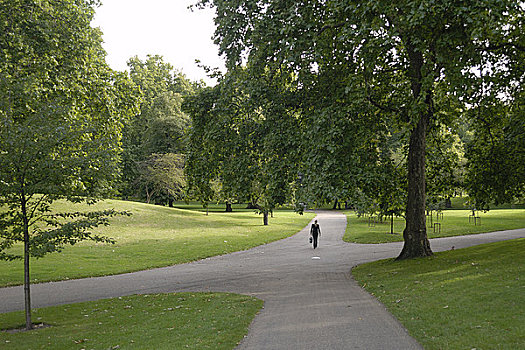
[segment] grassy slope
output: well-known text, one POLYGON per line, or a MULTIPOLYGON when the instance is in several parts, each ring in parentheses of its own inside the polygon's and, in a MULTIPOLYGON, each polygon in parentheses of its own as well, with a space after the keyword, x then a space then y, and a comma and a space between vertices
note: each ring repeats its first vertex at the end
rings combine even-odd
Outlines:
POLYGON ((417 340, 427 349, 524 349, 525 339, 525 286, 524 279, 525 257, 525 239, 510 241, 439 253, 430 258, 396 262, 390 259, 359 266, 353 269, 353 274, 357 281, 380 300, 402 323, 417 340))
MULTIPOLYGON (((315 214, 309 213, 301 216, 291 211, 276 211, 268 226, 263 226, 261 216, 255 214, 253 210, 237 210, 233 213, 211 212, 207 217, 202 211, 170 208, 133 202, 109 200, 97 204, 88 210, 97 210, 107 208, 114 208, 119 211, 126 210, 134 214, 130 217, 119 217, 112 219, 112 225, 100 229, 101 233, 116 239, 117 243, 113 245, 84 242, 72 247, 67 247, 63 252, 50 254, 43 258, 31 261, 31 277, 33 282, 38 282, 122 273, 187 262, 246 249, 290 236, 303 228, 315 214)), ((23 280, 23 265, 21 261, 6 262, 0 260, 0 286, 21 284, 23 280)), ((59 203, 56 210, 71 210, 71 204, 59 203)), ((86 205, 75 205, 74 210, 86 210, 86 205)))
MULTIPOLYGON (((447 210, 443 212, 443 219, 439 219, 441 226, 441 233, 433 232, 433 229, 427 226, 427 233, 430 238, 454 236, 497 231, 502 230, 525 228, 525 209, 514 209, 502 210, 498 209, 483 213, 478 213, 481 218, 481 225, 475 225, 469 222, 470 210, 447 210)), ((363 217, 359 218, 351 211, 346 212, 348 222, 344 238, 344 241, 358 243, 383 243, 403 240, 402 233, 405 226, 405 222, 403 218, 395 218, 394 223, 394 235, 390 235, 390 221, 375 224, 375 227, 368 227, 368 219, 363 217)), ((435 214, 433 220, 435 222, 435 214)))
MULTIPOLYGON (((247 296, 218 293, 176 293, 178 294, 140 295, 44 308, 34 311, 33 318, 52 326, 28 332, 12 333, 0 332, 0 347, 7 350, 16 349, 163 349, 232 349, 243 339, 253 318, 263 305, 263 301, 247 296)), ((14 313, 0 314, 0 329, 13 328, 23 323, 23 311, 14 313)))

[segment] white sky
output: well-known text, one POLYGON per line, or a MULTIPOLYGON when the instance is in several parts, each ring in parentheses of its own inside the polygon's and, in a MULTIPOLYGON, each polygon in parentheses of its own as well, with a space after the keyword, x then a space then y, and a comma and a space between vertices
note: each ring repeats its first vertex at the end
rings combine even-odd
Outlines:
POLYGON ((195 59, 199 59, 202 64, 212 67, 218 67, 224 71, 224 62, 218 55, 218 47, 213 43, 212 36, 215 28, 213 22, 214 12, 209 9, 190 11, 187 7, 198 0, 102 0, 102 5, 96 9, 96 15, 92 27, 100 27, 103 33, 104 47, 108 54, 107 62, 113 69, 121 71, 128 69, 126 62, 135 55, 144 60, 147 54, 160 55, 177 70, 181 71, 191 80, 205 80, 208 85, 214 85, 213 81, 207 78, 205 72, 195 64, 195 59))

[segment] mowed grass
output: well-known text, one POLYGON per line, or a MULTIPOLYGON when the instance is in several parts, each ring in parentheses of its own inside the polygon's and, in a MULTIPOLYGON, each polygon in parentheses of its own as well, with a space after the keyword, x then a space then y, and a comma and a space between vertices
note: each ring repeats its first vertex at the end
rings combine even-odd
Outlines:
POLYGON ((430 258, 401 261, 385 260, 362 265, 353 269, 353 274, 358 283, 375 296, 395 315, 408 330, 427 350, 436 349, 525 349, 525 238, 457 250, 438 253, 430 258))
MULTIPOLYGON (((116 244, 100 244, 86 241, 74 246, 68 246, 60 253, 52 253, 41 259, 31 259, 31 279, 33 283, 122 273, 178 264, 247 249, 290 236, 304 228, 315 214, 307 213, 301 216, 292 211, 276 210, 267 227, 262 224, 262 217, 251 210, 237 210, 232 213, 210 211, 209 215, 197 210, 178 209, 133 202, 113 200, 106 200, 91 206, 66 203, 62 202, 56 205, 56 211, 71 210, 99 210, 109 208, 131 212, 133 216, 121 216, 113 218, 110 226, 102 227, 96 231, 116 239, 116 244)), ((0 261, 0 286, 23 284, 23 261, 0 261)), ((19 252, 23 248, 18 246, 19 252)))
MULTIPOLYGON (((525 209, 496 209, 485 213, 481 212, 477 212, 481 219, 481 225, 474 225, 474 220, 469 220, 470 210, 449 210, 443 211, 443 217, 438 220, 441 225, 441 231, 437 230, 430 226, 430 219, 427 217, 427 234, 429 238, 447 237, 514 229, 525 228, 525 209)), ((344 241, 355 243, 383 243, 399 241, 403 241, 402 233, 405 227, 405 222, 404 218, 394 218, 394 234, 390 234, 390 218, 386 219, 383 223, 377 223, 371 228, 368 223, 370 221, 365 217, 359 217, 352 211, 346 211, 347 219, 347 226, 344 237, 344 241)), ((434 213, 432 222, 436 222, 436 216, 434 213)))
MULTIPOLYGON (((51 326, 27 332, 9 333, 4 331, 0 331, 0 348, 8 350, 13 349, 190 349, 233 349, 244 337, 252 320, 263 305, 263 301, 248 296, 218 293, 176 293, 178 294, 139 295, 37 309, 33 313, 33 320, 51 326)), ((24 324, 23 312, 0 314, 0 329, 9 329, 24 324)))

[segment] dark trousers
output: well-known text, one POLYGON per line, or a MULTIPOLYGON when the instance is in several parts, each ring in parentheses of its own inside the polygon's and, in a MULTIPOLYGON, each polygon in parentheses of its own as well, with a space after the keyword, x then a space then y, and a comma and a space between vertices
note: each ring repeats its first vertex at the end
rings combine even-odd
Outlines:
POLYGON ((312 234, 313 240, 313 248, 315 249, 317 247, 318 243, 318 234, 312 234))

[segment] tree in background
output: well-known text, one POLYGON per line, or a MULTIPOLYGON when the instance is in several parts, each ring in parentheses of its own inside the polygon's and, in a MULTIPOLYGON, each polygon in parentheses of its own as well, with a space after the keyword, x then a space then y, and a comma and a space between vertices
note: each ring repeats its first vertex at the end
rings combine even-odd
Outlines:
POLYGON ((112 71, 106 64, 100 31, 90 26, 94 11, 91 1, 73 0, 39 1, 0 1, 0 126, 0 208, 0 259, 24 259, 24 281, 26 328, 32 329, 29 268, 29 257, 41 257, 50 252, 60 251, 64 245, 88 239, 100 242, 112 242, 108 238, 92 233, 92 229, 107 222, 108 217, 118 214, 112 210, 87 213, 52 213, 51 204, 60 198, 75 202, 91 202, 111 193, 113 184, 118 177, 121 131, 124 119, 135 113, 138 93, 126 75, 112 71), (24 248, 21 255, 14 245, 22 241, 24 248))
POLYGON ((214 144, 210 134, 207 130, 207 126, 214 103, 217 97, 216 88, 211 87, 207 87, 200 90, 199 92, 185 100, 183 107, 191 117, 192 120, 187 151, 187 164, 185 168, 185 173, 187 177, 187 188, 189 197, 201 202, 204 208, 208 208, 208 204, 212 201, 217 198, 217 192, 213 185, 213 181, 218 178, 217 154, 212 148, 214 144))
POLYGON ((512 203, 517 200, 523 200, 525 196, 525 117, 524 93, 521 89, 521 97, 513 103, 495 104, 489 107, 478 107, 470 110, 471 119, 471 128, 474 133, 466 145, 467 171, 465 180, 467 192, 473 200, 473 207, 480 210, 488 210, 492 204, 512 203))
POLYGON ((129 59, 130 77, 143 93, 143 100, 139 112, 125 125, 123 143, 123 174, 124 180, 122 192, 125 197, 132 196, 150 200, 149 195, 161 196, 153 199, 159 203, 164 200, 159 192, 146 192, 143 184, 145 164, 151 164, 152 159, 161 159, 160 154, 185 154, 187 144, 187 133, 190 123, 189 117, 180 109, 184 99, 195 91, 200 85, 189 81, 182 73, 175 71, 171 65, 164 62, 162 56, 148 56, 145 62, 136 57, 129 59))
MULTIPOLYGON (((428 133, 431 128, 448 126, 455 113, 451 106, 472 104, 485 106, 495 101, 501 103, 502 99, 515 100, 518 95, 508 87, 520 88, 523 77, 523 29, 523 5, 519 2, 494 0, 472 1, 449 1, 437 3, 433 1, 322 1, 300 2, 202 0, 199 4, 214 6, 217 11, 215 38, 227 60, 229 70, 245 63, 249 72, 248 76, 256 80, 262 71, 285 71, 294 78, 295 93, 303 97, 300 109, 301 115, 310 115, 323 101, 328 109, 343 104, 353 111, 345 117, 365 120, 372 133, 388 124, 388 129, 398 130, 406 135, 407 196, 405 213, 406 225, 403 235, 405 243, 399 259, 432 255, 427 235, 425 222, 426 194, 426 156, 428 133), (324 81, 333 80, 338 88, 328 95, 324 81)), ((366 134, 356 139, 367 142, 373 138, 366 134)))
POLYGON ((156 199, 156 204, 162 204, 168 202, 171 208, 174 201, 182 198, 185 192, 184 159, 184 155, 169 153, 163 154, 152 154, 144 161, 139 162, 139 176, 136 180, 136 188, 142 188, 146 196, 146 202, 149 203, 152 199, 156 199))
POLYGON ((460 141, 458 135, 453 133, 451 128, 440 127, 431 130, 429 140, 427 144, 427 151, 426 155, 427 159, 426 184, 427 188, 427 208, 431 210, 441 210, 450 205, 450 200, 462 186, 462 175, 463 169, 460 162, 463 157, 463 145, 460 141))
POLYGON ((285 165, 287 153, 290 148, 284 141, 294 139, 286 137, 286 133, 294 132, 294 128, 275 122, 279 113, 283 112, 281 107, 265 105, 263 96, 257 95, 256 87, 248 85, 249 81, 242 78, 245 72, 241 69, 227 73, 216 87, 205 89, 186 101, 185 108, 192 117, 192 127, 190 137, 187 172, 188 176, 189 191, 206 206, 208 201, 213 199, 226 202, 239 201, 249 203, 262 214, 264 225, 268 224, 269 213, 278 205, 290 199, 289 183, 294 176, 285 165), (279 126, 278 132, 273 128, 279 126))

